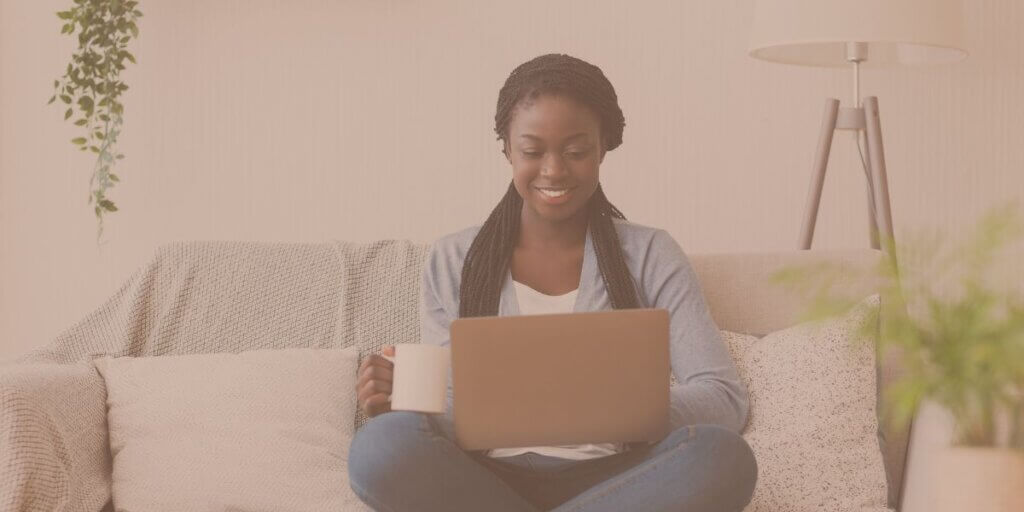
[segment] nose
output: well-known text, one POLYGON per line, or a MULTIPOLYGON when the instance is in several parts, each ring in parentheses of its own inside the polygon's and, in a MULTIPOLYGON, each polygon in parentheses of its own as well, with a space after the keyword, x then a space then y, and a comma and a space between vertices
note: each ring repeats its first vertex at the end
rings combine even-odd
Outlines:
POLYGON ((541 174, 544 176, 556 176, 565 173, 565 166, 561 155, 554 154, 544 160, 544 164, 541 169, 541 174))

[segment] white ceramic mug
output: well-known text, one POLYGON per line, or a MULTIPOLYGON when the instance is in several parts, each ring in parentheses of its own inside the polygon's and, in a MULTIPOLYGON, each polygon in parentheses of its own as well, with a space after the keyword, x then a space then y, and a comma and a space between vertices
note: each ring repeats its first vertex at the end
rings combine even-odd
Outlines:
POLYGON ((447 382, 450 363, 450 348, 441 346, 417 343, 395 344, 395 357, 383 356, 394 363, 392 391, 390 398, 392 410, 401 410, 431 413, 444 413, 446 406, 447 382))

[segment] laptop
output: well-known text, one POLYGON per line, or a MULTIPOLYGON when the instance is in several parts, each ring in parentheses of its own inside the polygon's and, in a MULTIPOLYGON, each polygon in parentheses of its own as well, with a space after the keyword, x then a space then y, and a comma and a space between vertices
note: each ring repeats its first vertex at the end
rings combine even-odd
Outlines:
POLYGON ((669 433, 669 317, 666 308, 647 308, 531 315, 456 318, 450 325, 454 425, 457 445, 466 450, 613 442, 620 443, 659 441, 669 433))

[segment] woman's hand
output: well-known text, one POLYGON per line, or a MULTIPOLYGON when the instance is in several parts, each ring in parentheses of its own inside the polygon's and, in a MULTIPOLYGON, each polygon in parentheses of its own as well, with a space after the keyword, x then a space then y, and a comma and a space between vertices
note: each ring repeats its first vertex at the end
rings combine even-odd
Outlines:
MULTIPOLYGON (((356 389, 358 403, 367 417, 373 417, 383 413, 391 411, 390 393, 392 392, 393 372, 393 363, 378 354, 371 354, 363 362, 359 368, 356 389)), ((386 346, 382 349, 381 354, 394 357, 395 351, 395 346, 386 346)))

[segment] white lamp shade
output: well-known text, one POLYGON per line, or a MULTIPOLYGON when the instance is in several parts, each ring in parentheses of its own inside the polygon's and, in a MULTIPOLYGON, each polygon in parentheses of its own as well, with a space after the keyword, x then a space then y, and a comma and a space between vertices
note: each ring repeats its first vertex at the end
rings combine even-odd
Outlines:
POLYGON ((965 57, 961 0, 756 0, 749 52, 752 57, 775 62, 816 66, 848 66, 847 42, 867 43, 868 52, 864 66, 879 66, 899 64, 932 64, 953 62, 965 57))

